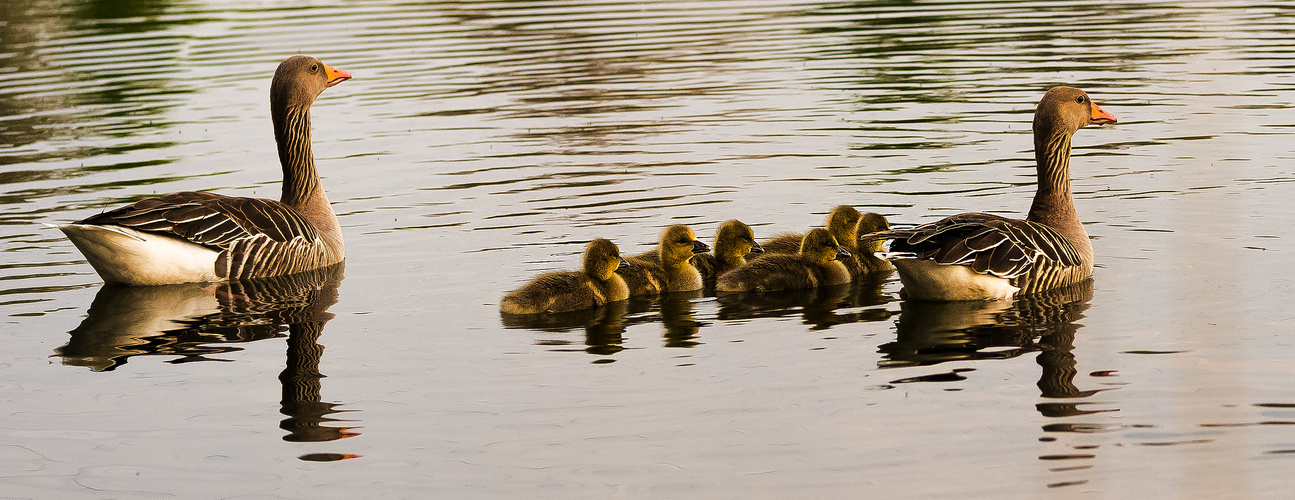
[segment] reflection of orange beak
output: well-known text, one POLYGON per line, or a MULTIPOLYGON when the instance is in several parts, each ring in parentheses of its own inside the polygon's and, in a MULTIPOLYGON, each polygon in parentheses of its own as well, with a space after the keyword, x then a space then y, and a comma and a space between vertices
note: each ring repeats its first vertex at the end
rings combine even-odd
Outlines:
POLYGON ((1092 110, 1089 124, 1108 124, 1117 122, 1116 117, 1102 109, 1095 103, 1090 102, 1092 110))
POLYGON ((344 70, 340 70, 332 67, 325 64, 324 66, 328 80, 326 85, 329 87, 333 86, 352 77, 350 73, 344 70))

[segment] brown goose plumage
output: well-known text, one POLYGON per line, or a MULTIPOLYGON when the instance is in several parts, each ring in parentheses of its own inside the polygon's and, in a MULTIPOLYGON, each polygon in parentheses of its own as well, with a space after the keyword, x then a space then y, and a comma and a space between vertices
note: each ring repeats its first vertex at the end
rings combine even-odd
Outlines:
POLYGON ((910 229, 886 231, 860 236, 861 241, 891 239, 890 252, 902 256, 892 261, 898 270, 907 297, 929 300, 992 300, 1006 298, 1018 293, 1028 294, 1081 282, 1092 276, 1093 252, 1086 232, 1076 214, 1070 189, 1069 164, 1072 135, 1084 125, 1114 123, 1117 119, 1091 101, 1083 91, 1069 87, 1056 87, 1047 92, 1036 109, 1033 128, 1038 177, 1038 188, 1028 217, 1022 220, 981 213, 960 214, 910 229))
POLYGON ((716 289, 723 292, 774 291, 814 288, 824 286, 845 284, 851 282, 851 276, 840 260, 850 257, 849 251, 839 245, 833 236, 824 228, 815 228, 804 235, 799 254, 769 254, 722 275, 717 282, 716 289))
POLYGON ((271 110, 279 158, 284 174, 281 200, 233 197, 201 192, 180 192, 144 200, 61 227, 106 282, 144 285, 225 280, 284 275, 331 265, 344 260, 344 245, 340 226, 322 187, 311 150, 309 106, 324 89, 350 78, 350 73, 327 66, 311 56, 294 56, 280 63, 270 87, 271 110))

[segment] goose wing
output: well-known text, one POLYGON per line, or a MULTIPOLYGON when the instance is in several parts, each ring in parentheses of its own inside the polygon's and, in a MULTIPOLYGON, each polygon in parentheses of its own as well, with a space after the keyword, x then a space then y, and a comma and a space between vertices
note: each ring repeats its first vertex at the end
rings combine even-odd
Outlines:
POLYGON ((202 192, 179 192, 145 200, 84 219, 79 224, 124 226, 141 231, 172 236, 218 251, 217 271, 222 277, 237 278, 294 272, 310 266, 301 259, 319 260, 316 255, 322 247, 322 239, 318 231, 293 209, 277 201, 258 198, 232 197, 202 192))
POLYGON ((941 264, 969 266, 974 272, 1010 279, 1024 274, 1036 265, 1082 266, 1082 257, 1065 236, 1044 224, 981 213, 966 213, 908 229, 884 231, 860 236, 861 241, 891 239, 891 252, 910 253, 920 260, 932 260, 941 264))

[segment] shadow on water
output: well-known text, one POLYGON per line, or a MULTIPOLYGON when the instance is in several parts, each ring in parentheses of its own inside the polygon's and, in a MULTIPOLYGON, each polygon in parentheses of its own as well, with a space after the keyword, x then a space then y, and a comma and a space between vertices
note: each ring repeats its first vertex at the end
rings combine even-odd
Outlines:
MULTIPOLYGON (((1037 361, 1042 370, 1038 385, 1042 398, 1059 399, 1083 398, 1096 394, 1097 390, 1081 390, 1074 384, 1076 361, 1073 352, 1076 333, 1083 325, 1075 322, 1083 318, 1093 296, 1092 280, 1079 285, 1019 298, 1011 302, 942 302, 904 301, 898 321, 896 341, 878 347, 884 357, 879 363, 881 368, 932 365, 949 361, 1007 359, 1038 351, 1037 361)), ((1061 417, 1095 413, 1080 409, 1078 403, 1067 401, 1037 404, 1037 409, 1045 417, 1061 417)), ((974 369, 964 368, 948 372, 917 376, 894 380, 892 384, 919 382, 943 382, 966 379, 961 374, 974 369)))
MULTIPOLYGON (((71 332, 68 342, 54 351, 66 366, 85 366, 96 372, 112 371, 126 364, 131 356, 148 355, 177 356, 169 362, 227 361, 214 356, 242 350, 234 344, 284 337, 287 331, 286 367, 278 376, 282 386, 281 413, 286 417, 279 426, 289 433, 282 439, 292 442, 326 442, 358 435, 353 426, 329 426, 333 422, 346 422, 329 415, 342 412, 337 403, 322 402, 319 364, 325 347, 318 343, 325 324, 334 317, 327 309, 337 302, 344 265, 283 277, 218 283, 139 287, 104 285, 89 308, 87 318, 71 332)), ((326 461, 354 458, 358 455, 326 453, 302 455, 301 460, 326 461)))

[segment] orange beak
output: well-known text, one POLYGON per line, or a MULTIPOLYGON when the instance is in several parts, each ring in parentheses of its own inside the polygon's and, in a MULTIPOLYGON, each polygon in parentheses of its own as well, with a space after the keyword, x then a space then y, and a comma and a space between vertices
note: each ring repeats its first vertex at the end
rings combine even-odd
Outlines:
POLYGON ((1091 107, 1091 115, 1089 124, 1100 124, 1098 125, 1113 123, 1117 122, 1116 117, 1102 109, 1097 104, 1090 101, 1091 107))
POLYGON ((328 79, 327 84, 328 88, 353 77, 350 73, 344 70, 340 70, 332 67, 325 64, 324 68, 328 79))

